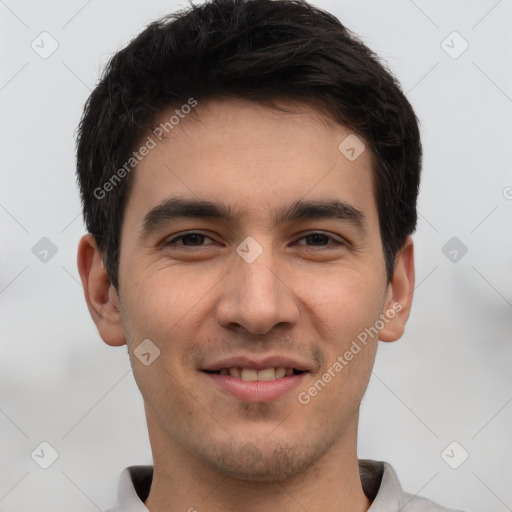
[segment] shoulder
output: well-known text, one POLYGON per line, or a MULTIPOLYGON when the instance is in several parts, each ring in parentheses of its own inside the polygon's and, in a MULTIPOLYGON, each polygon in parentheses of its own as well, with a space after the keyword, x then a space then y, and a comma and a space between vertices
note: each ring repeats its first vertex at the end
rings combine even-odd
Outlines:
POLYGON ((442 506, 426 498, 420 496, 405 492, 402 488, 394 468, 389 463, 365 459, 359 459, 359 465, 361 480, 365 494, 373 500, 370 508, 367 512, 389 512, 393 511, 408 512, 464 512, 460 510, 450 509, 442 506))
POLYGON ((406 492, 403 491, 399 483, 397 475, 392 466, 388 463, 384 462, 384 473, 390 483, 394 486, 399 507, 401 512, 462 512, 464 511, 447 508, 424 497, 406 492))
POLYGON ((456 509, 447 508, 436 503, 426 498, 425 498, 407 493, 404 493, 402 497, 403 501, 401 512, 463 512, 462 510, 456 509))

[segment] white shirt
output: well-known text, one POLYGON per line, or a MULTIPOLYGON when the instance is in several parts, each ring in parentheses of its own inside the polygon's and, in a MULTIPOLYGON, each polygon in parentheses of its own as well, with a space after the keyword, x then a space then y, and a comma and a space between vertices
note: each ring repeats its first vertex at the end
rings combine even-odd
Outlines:
MULTIPOLYGON (((363 490, 370 500, 374 500, 367 512, 463 512, 445 508, 427 499, 407 493, 403 491, 394 470, 389 463, 365 459, 359 459, 359 469, 363 490)), ((131 466, 122 471, 120 478, 117 497, 118 505, 105 512, 149 512, 144 503, 149 494, 153 473, 153 466, 131 466)))

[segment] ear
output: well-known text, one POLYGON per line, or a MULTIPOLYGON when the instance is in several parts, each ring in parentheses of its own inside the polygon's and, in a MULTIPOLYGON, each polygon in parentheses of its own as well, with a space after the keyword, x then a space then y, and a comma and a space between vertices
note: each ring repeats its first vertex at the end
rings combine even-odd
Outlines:
POLYGON ((120 346, 126 344, 126 340, 122 324, 120 304, 116 291, 109 278, 100 256, 96 242, 92 235, 88 234, 81 237, 78 248, 77 263, 83 287, 86 302, 92 318, 103 341, 112 346, 120 346))
POLYGON ((383 314, 385 315, 384 321, 385 327, 380 331, 379 340, 386 342, 392 342, 398 340, 403 334, 410 313, 415 283, 414 250, 412 237, 407 237, 406 241, 396 256, 393 276, 388 286, 383 314))

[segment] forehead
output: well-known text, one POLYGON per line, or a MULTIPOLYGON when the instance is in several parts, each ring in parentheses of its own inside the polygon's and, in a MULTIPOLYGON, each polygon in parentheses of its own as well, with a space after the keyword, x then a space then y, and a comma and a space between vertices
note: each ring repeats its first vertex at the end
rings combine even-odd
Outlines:
POLYGON ((300 200, 322 200, 335 197, 363 211, 370 218, 376 214, 372 182, 372 160, 369 149, 364 150, 364 142, 349 129, 333 122, 318 110, 303 104, 282 104, 294 113, 280 111, 260 104, 243 100, 219 100, 196 105, 194 114, 176 116, 174 108, 161 113, 155 124, 160 127, 161 140, 150 133, 157 144, 140 162, 134 172, 131 190, 126 209, 126 217, 137 216, 141 220, 147 211, 171 197, 221 201, 232 205, 243 219, 255 214, 269 217, 282 204, 288 204, 300 200), (360 154, 354 160, 350 145, 360 154))

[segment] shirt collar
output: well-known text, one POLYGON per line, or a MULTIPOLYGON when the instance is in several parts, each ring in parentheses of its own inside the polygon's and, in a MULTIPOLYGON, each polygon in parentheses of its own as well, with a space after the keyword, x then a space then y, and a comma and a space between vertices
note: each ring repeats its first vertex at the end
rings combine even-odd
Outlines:
POLYGON ((143 503, 148 497, 153 475, 153 466, 148 465, 144 466, 131 466, 123 470, 120 476, 117 496, 118 506, 106 512, 149 512, 143 503))
MULTIPOLYGON (((372 504, 367 512, 393 512, 402 510, 414 496, 404 493, 394 470, 389 463, 366 459, 359 459, 359 469, 363 489, 366 495, 372 500, 372 504)), ((153 475, 153 466, 147 465, 145 466, 131 466, 123 470, 120 477, 117 496, 118 506, 106 512, 149 512, 144 503, 148 496, 153 475)))

